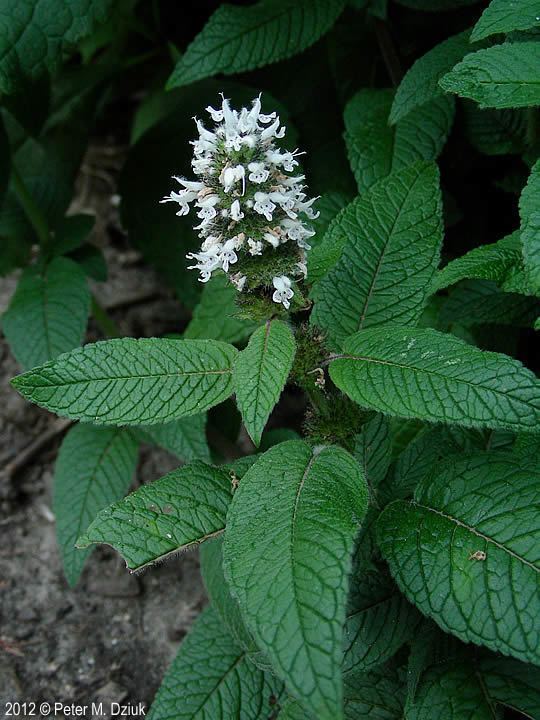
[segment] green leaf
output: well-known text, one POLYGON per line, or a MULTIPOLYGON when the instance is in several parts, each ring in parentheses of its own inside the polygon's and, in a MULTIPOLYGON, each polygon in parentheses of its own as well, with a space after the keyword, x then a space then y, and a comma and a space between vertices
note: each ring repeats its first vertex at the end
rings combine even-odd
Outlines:
POLYGON ((445 455, 462 452, 460 448, 456 445, 441 427, 422 430, 399 455, 391 472, 381 488, 381 492, 385 499, 405 498, 411 496, 419 482, 428 476, 445 455))
POLYGON ((315 301, 311 322, 327 332, 330 346, 339 347, 348 336, 360 329, 389 323, 412 324, 417 322, 424 308, 428 286, 438 265, 442 233, 442 214, 438 172, 435 165, 422 163, 404 169, 384 179, 348 206, 338 217, 328 232, 347 236, 341 258, 328 274, 317 284, 312 293, 315 301))
POLYGON ((46 266, 36 265, 28 267, 22 274, 7 311, 2 318, 2 327, 14 355, 23 368, 35 367, 81 344, 84 338, 90 307, 90 294, 85 275, 77 264, 67 258, 57 258, 46 266))
POLYGON ((462 282, 456 287, 451 290, 449 295, 442 305, 439 318, 442 324, 457 323, 464 327, 468 327, 480 324, 512 325, 516 327, 532 327, 540 312, 540 299, 529 297, 519 294, 503 292, 491 281, 479 280, 468 280, 462 282))
POLYGON ((222 532, 224 528, 227 509, 231 499, 231 478, 225 470, 212 467, 200 462, 195 462, 169 473, 158 480, 143 486, 120 501, 102 510, 77 542, 77 547, 86 547, 93 543, 107 543, 123 555, 130 570, 138 570, 148 565, 187 548, 198 544, 222 532))
POLYGON ((462 100, 464 123, 464 129, 467 140, 478 150, 482 153, 492 156, 524 153, 527 149, 527 109, 481 109, 474 101, 462 100))
POLYGON ((514 43, 506 43, 477 51, 468 55, 439 81, 444 92, 451 92, 476 101, 482 107, 508 108, 517 107, 528 107, 540 104, 540 84, 538 80, 540 73, 540 44, 534 41, 514 43))
POLYGON ((168 82, 168 88, 184 85, 221 73, 228 75, 254 69, 295 55, 310 46, 329 30, 344 8, 345 0, 261 0, 251 7, 240 7, 228 4, 223 5, 212 15, 203 29, 191 43, 175 68, 168 82))
POLYGON ((228 398, 233 392, 232 367, 237 351, 233 346, 219 341, 122 338, 93 343, 61 356, 56 360, 12 379, 12 384, 24 397, 62 416, 100 424, 125 425, 149 425, 165 423, 186 416, 199 414, 228 398))
POLYGON ((111 0, 72 0, 68 3, 64 0, 17 0, 16 4, 8 0, 1 0, 0 5, 0 91, 7 94, 13 93, 26 78, 35 79, 48 70, 56 69, 62 58, 63 53, 69 50, 83 37, 89 35, 98 24, 105 21, 111 5, 111 0))
POLYGON ((206 421, 206 414, 201 414, 186 418, 182 418, 173 422, 160 425, 153 425, 134 429, 133 432, 144 442, 157 445, 175 455, 186 463, 195 460, 210 461, 210 453, 205 435, 206 421))
POLYGON ((239 647, 224 627, 222 620, 213 608, 209 606, 200 616, 182 644, 161 685, 148 715, 148 720, 229 720, 233 718, 240 720, 269 720, 282 693, 282 687, 271 675, 256 668, 248 659, 244 650, 239 647))
POLYGON ((1 205, 8 185, 10 174, 10 152, 9 141, 1 115, 0 116, 0 207, 1 205))
POLYGON ((388 126, 388 117, 392 102, 393 90, 374 90, 364 89, 355 95, 346 106, 344 116, 346 130, 345 137, 349 159, 360 192, 364 191, 389 174, 420 160, 430 161, 437 158, 443 147, 451 128, 454 115, 454 103, 446 96, 442 95, 412 111, 410 116, 403 119, 394 127, 388 126))
POLYGON ((378 487, 384 479, 391 461, 391 438, 389 421, 383 414, 377 414, 363 426, 361 431, 355 438, 354 455, 362 467, 368 484, 372 489, 378 487))
POLYGON ((389 123, 395 124, 415 109, 441 95, 442 91, 438 84, 441 77, 451 70, 471 49, 469 42, 470 31, 466 31, 450 37, 434 47, 414 63, 404 76, 395 94, 389 117, 389 123))
POLYGON ((62 556, 65 575, 70 585, 75 586, 91 549, 79 550, 75 548, 75 541, 87 528, 101 510, 111 503, 122 498, 132 482, 137 460, 137 445, 130 433, 123 429, 94 427, 90 425, 77 425, 70 430, 62 443, 55 466, 53 506, 56 519, 57 536, 62 556))
POLYGON ((357 720, 365 718, 371 720, 403 720, 404 716, 405 694, 405 687, 403 674, 393 663, 388 665, 375 668, 365 673, 352 673, 345 677, 345 720, 357 720))
POLYGON ((193 338, 221 340, 232 343, 238 342, 248 337, 257 325, 253 322, 233 317, 239 312, 235 302, 237 292, 233 286, 229 283, 225 274, 220 273, 205 284, 200 301, 194 310, 193 317, 186 329, 184 334, 184 338, 193 338))
POLYGON ((389 577, 381 572, 369 570, 359 574, 351 580, 351 588, 344 635, 344 658, 343 669, 344 673, 367 671, 386 662, 407 642, 412 638, 421 617, 417 611, 403 596, 389 577))
POLYGON ((535 459, 503 452, 490 454, 479 454, 460 460, 453 459, 427 477, 417 488, 412 502, 397 500, 384 510, 378 521, 378 543, 394 577, 409 600, 443 629, 466 642, 473 642, 525 661, 540 664, 538 618, 540 565, 536 548, 540 537, 540 476, 535 459))
POLYGON ((540 173, 540 160, 538 160, 532 169, 529 179, 521 195, 519 204, 521 223, 521 238, 523 246, 523 254, 528 278, 534 289, 540 294, 540 173))
POLYGON ((217 537, 203 543, 200 548, 201 573, 211 604, 220 617, 224 625, 236 643, 249 653, 256 653, 258 649, 242 618, 240 608, 236 600, 232 597, 224 576, 222 555, 223 537, 217 537))
POLYGON ((522 0, 518 3, 508 0, 491 0, 490 4, 482 13, 471 34, 471 41, 477 41, 495 34, 540 27, 540 8, 537 0, 522 0))
POLYGON ((77 214, 65 218, 57 227, 50 245, 50 249, 54 255, 62 255, 78 249, 86 240, 92 231, 95 223, 95 216, 87 214, 77 214))
POLYGON ((533 719, 540 716, 540 670, 536 667, 508 658, 486 654, 479 662, 476 668, 489 695, 497 702, 510 708, 517 709, 533 719))
POLYGON ((254 332, 247 346, 236 358, 233 370, 233 378, 237 402, 247 430, 255 445, 259 446, 263 429, 284 388, 293 363, 296 347, 293 333, 286 324, 278 320, 271 320, 254 332))
POLYGON ((348 453, 337 447, 312 448, 300 441, 290 441, 271 448, 247 471, 234 495, 228 515, 224 546, 224 570, 232 593, 239 603, 246 623, 261 650, 267 654, 277 675, 285 681, 292 694, 320 720, 337 720, 342 717, 342 690, 341 683, 342 637, 348 581, 354 539, 367 507, 367 490, 358 464, 348 453))
POLYGON ((360 332, 347 339, 344 345, 344 354, 334 359, 330 366, 330 375, 335 384, 353 400, 363 406, 401 417, 463 425, 467 427, 489 427, 534 431, 540 419, 540 383, 531 371, 525 368, 516 360, 502 354, 482 351, 453 336, 430 329, 407 329, 396 327, 385 327, 360 332))
POLYGON ((437 273, 432 284, 432 291, 435 292, 454 284, 464 279, 477 279, 492 280, 500 284, 504 282, 507 276, 521 256, 520 234, 516 231, 495 243, 474 248, 464 255, 450 262, 441 270, 437 273))
POLYGON ((495 704, 486 691, 472 664, 465 662, 458 663, 450 662, 431 668, 424 674, 415 698, 415 703, 407 702, 406 715, 407 720, 431 720, 435 717, 445 718, 445 720, 501 720, 501 716, 496 712, 495 704))

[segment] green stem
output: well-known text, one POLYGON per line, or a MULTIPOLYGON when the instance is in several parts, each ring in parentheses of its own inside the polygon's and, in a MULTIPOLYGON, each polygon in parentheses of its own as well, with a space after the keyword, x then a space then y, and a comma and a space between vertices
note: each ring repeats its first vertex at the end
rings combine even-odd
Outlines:
POLYGON ((121 337, 121 333, 117 325, 100 304, 94 295, 92 295, 91 307, 93 318, 100 329, 107 338, 112 338, 121 337))
POLYGON ((49 243, 50 235, 47 219, 42 212, 29 191, 14 164, 11 169, 11 177, 16 194, 19 201, 43 248, 46 249, 49 243))

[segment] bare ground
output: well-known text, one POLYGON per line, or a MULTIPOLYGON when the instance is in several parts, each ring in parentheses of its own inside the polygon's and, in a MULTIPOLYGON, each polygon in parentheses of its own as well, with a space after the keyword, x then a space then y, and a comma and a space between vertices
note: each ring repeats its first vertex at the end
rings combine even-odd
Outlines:
MULTIPOLYGON (((17 463, 27 446, 59 423, 56 417, 27 403, 9 387, 9 379, 20 371, 5 342, 0 335, 0 717, 7 701, 42 701, 87 704, 98 702, 151 703, 164 672, 181 640, 206 601, 196 553, 185 554, 138 576, 129 575, 121 558, 113 550, 100 546, 90 558, 79 585, 72 591, 64 579, 56 543, 54 518, 51 508, 53 468, 61 433, 13 471, 13 462, 17 463)), ((108 282, 93 288, 102 305, 110 308, 124 335, 141 336, 179 330, 183 321, 181 309, 153 273, 121 239, 111 242, 111 228, 115 236, 119 225, 110 200, 113 187, 106 180, 83 176, 75 210, 95 212, 99 219, 94 240, 105 249, 110 275, 108 282)), ((160 450, 143 447, 135 483, 152 481, 179 464, 177 459, 160 450)), ((0 280, 0 314, 5 308, 17 282, 15 277, 0 280)), ((90 324, 89 340, 99 339, 99 330, 90 324)))

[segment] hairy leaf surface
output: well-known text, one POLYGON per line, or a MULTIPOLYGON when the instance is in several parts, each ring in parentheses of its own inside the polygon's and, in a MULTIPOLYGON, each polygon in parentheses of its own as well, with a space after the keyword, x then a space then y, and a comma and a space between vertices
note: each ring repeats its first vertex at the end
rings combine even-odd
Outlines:
POLYGON ((521 221, 521 238, 523 246, 523 253, 528 279, 534 289, 540 294, 540 160, 538 160, 532 169, 529 179, 521 195, 519 205, 521 221))
POLYGON ((84 550, 76 549, 75 542, 103 508, 122 497, 128 489, 132 481, 137 461, 137 444, 128 431, 117 428, 101 428, 88 425, 77 425, 70 430, 62 443, 55 466, 53 508, 55 514, 58 543, 61 550, 65 575, 71 587, 76 584, 91 549, 84 550))
POLYGON ((195 460, 210 461, 210 453, 205 433, 206 423, 206 414, 201 414, 160 425, 154 425, 132 429, 136 436, 144 442, 157 445, 187 462, 195 460))
POLYGON ((491 0, 490 4, 482 13, 471 34, 471 41, 477 41, 495 34, 540 27, 540 10, 537 0, 522 0, 518 3, 507 0, 491 0))
POLYGON ((538 80, 540 73, 540 44, 534 41, 507 43, 480 50, 467 56, 439 81, 443 90, 477 101, 481 107, 507 108, 540 105, 540 84, 538 80))
POLYGON ((320 720, 336 720, 342 717, 342 690, 341 681, 342 637, 348 581, 354 539, 367 507, 367 491, 359 465, 348 453, 337 447, 324 447, 315 451, 302 441, 289 441, 268 450, 244 476, 234 496, 228 516, 224 547, 224 569, 231 591, 238 600, 246 622, 260 648, 267 653, 275 671, 286 683, 292 694, 320 720))
POLYGON ((439 85, 440 78, 452 69, 471 49, 469 42, 469 30, 450 37, 450 38, 437 45, 416 61, 407 72, 399 85, 394 97, 389 118, 390 123, 394 124, 414 110, 440 95, 442 91, 439 85))
POLYGON ((227 509, 231 499, 231 477, 225 470, 212 467, 201 462, 195 462, 169 473, 158 480, 143 486, 122 500, 101 511, 77 542, 77 547, 86 547, 92 543, 105 543, 111 545, 123 555, 129 569, 136 570, 185 548, 198 544, 224 530, 227 509))
POLYGON ((262 433, 271 412, 278 400, 284 387, 293 363, 296 347, 292 331, 286 324, 278 320, 271 320, 254 332, 247 346, 236 358, 233 370, 233 378, 237 402, 247 430, 255 445, 259 446, 262 433))
POLYGON ((229 720, 233 717, 238 720, 267 720, 273 712, 282 692, 282 686, 273 676, 258 669, 248 659, 245 652, 233 639, 225 628, 219 614, 210 606, 203 612, 182 644, 159 689, 148 716, 148 720, 229 720))
POLYGON ((540 664, 538 615, 540 608, 540 565, 537 548, 540 537, 540 476, 535 459, 506 453, 476 455, 459 461, 453 460, 438 468, 418 486, 411 502, 398 500, 387 507, 378 521, 378 543, 394 577, 408 599, 446 631, 467 642, 473 642, 525 661, 540 664))
POLYGON ((79 39, 90 34, 97 25, 105 21, 112 4, 111 0, 15 0, 1 0, 0 5, 0 90, 4 93, 12 93, 24 84, 25 78, 35 79, 46 71, 55 69, 61 59, 63 52, 71 48, 79 39))
POLYGON ((464 279, 477 279, 492 280, 500 284, 504 282, 507 276, 521 256, 520 234, 516 231, 495 243, 481 246, 473 249, 464 255, 450 262, 441 270, 437 273, 432 284, 433 292, 443 289, 464 279))
POLYGON ((123 338, 95 343, 65 354, 53 361, 17 377, 11 382, 24 397, 60 415, 97 424, 136 425, 160 424, 185 416, 198 414, 224 400, 233 393, 232 365, 237 352, 233 346, 218 341, 123 338))
POLYGON ((364 191, 389 174, 420 160, 430 161, 437 158, 443 147, 450 130, 454 115, 454 105, 449 97, 442 95, 414 110, 394 127, 390 127, 387 122, 393 96, 393 90, 365 89, 355 95, 346 106, 344 116, 346 130, 345 137, 349 159, 360 192, 364 191))
POLYGON ((24 369, 28 369, 54 359, 59 355, 80 345, 84 338, 90 309, 90 293, 85 275, 80 266, 67 258, 57 258, 45 267, 34 265, 26 268, 20 279, 15 293, 6 312, 2 318, 2 327, 14 355, 24 369))
POLYGON ((536 431, 540 420, 540 383, 533 373, 516 360, 502 354, 482 351, 455 337, 430 329, 407 329, 395 327, 387 327, 361 331, 346 340, 342 354, 330 364, 330 375, 335 384, 353 400, 363 406, 396 416, 474 427, 486 427, 536 431))
POLYGON ((390 323, 407 325, 416 323, 422 313, 427 295, 427 287, 431 281, 438 263, 442 236, 442 215, 438 172, 435 165, 422 163, 404 169, 384 179, 346 208, 333 225, 331 232, 346 234, 346 242, 341 258, 313 290, 315 305, 310 321, 326 332, 331 346, 340 347, 346 337, 361 329, 390 323))
POLYGON ((186 329, 184 335, 185 339, 213 339, 234 343, 246 339, 257 326, 251 321, 234 317, 238 310, 235 303, 237 291, 227 280, 225 275, 220 273, 211 279, 204 287, 200 301, 194 310, 193 317, 186 329))
POLYGON ((179 61, 168 82, 169 88, 187 84, 219 73, 232 74, 254 69, 289 57, 304 50, 318 40, 332 25, 343 10, 344 0, 260 0, 254 6, 240 7, 226 3, 220 6, 210 18, 204 28, 195 38, 179 61))
POLYGON ((400 647, 412 638, 421 616, 399 591, 389 577, 381 572, 369 570, 359 574, 352 579, 345 627, 343 672, 347 673, 360 671, 365 672, 386 662, 398 651, 400 647))

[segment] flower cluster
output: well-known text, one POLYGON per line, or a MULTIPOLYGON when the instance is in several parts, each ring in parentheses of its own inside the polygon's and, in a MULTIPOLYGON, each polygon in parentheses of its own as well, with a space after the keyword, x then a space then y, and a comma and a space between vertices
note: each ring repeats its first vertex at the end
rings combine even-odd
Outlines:
POLYGON ((276 113, 262 114, 260 97, 253 101, 251 109, 242 108, 239 112, 231 108, 228 100, 223 98, 220 109, 206 108, 216 125, 211 132, 195 117, 199 138, 192 142, 194 150, 192 168, 198 180, 175 177, 181 187, 160 202, 175 202, 180 206, 177 215, 187 215, 193 202, 200 222, 195 227, 202 241, 200 251, 186 255, 195 262, 189 269, 198 269, 202 283, 208 281, 215 270, 222 269, 240 291, 272 283, 273 301, 289 309, 294 279, 306 276, 306 252, 310 247, 307 241, 315 232, 304 220, 317 218, 312 206, 316 198, 308 199, 305 193, 304 176, 292 174, 298 165, 298 151, 283 151, 274 140, 284 138, 285 132, 276 113), (270 259, 267 273, 260 274, 264 257, 270 259), (258 256, 263 256, 259 262, 252 262, 258 256))

